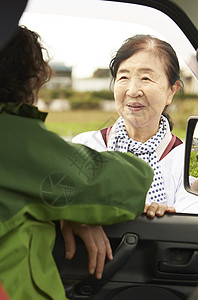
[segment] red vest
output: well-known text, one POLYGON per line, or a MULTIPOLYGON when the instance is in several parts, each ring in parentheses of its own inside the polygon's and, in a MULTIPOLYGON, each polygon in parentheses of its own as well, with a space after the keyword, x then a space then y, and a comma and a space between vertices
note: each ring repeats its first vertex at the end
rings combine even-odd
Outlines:
MULTIPOLYGON (((172 134, 172 138, 170 142, 164 151, 161 157, 160 156, 160 160, 164 158, 169 152, 177 146, 183 143, 179 138, 172 133, 170 134, 172 134)), ((112 126, 105 128, 99 131, 101 132, 101 133, 106 146, 107 146, 107 143, 110 131, 111 131, 112 126)))

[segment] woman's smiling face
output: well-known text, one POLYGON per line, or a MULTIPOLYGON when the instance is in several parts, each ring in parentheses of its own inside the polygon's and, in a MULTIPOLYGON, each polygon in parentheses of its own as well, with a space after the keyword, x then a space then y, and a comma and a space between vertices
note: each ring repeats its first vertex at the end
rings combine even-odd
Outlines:
POLYGON ((129 132, 131 127, 135 131, 138 127, 138 130, 150 129, 155 134, 158 127, 160 118, 165 106, 170 104, 176 90, 174 87, 170 86, 167 76, 165 72, 164 61, 160 61, 157 55, 153 52, 140 51, 127 59, 120 63, 117 73, 114 86, 114 93, 116 108, 118 113, 124 120, 127 131, 129 132))

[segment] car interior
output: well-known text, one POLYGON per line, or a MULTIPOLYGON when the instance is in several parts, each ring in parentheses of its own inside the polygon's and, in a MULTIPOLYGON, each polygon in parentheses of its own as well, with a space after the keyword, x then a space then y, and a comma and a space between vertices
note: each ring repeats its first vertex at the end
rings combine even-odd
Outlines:
MULTIPOLYGON (((161 218, 148 219, 144 214, 135 220, 104 227, 105 232, 110 240, 114 256, 113 260, 106 263, 102 279, 98 280, 92 275, 88 274, 87 266, 88 262, 87 254, 84 244, 77 236, 77 251, 74 258, 70 261, 65 259, 65 248, 63 238, 59 228, 59 222, 55 222, 57 234, 53 254, 68 298, 74 300, 80 299, 107 300, 140 300, 144 299, 151 300, 187 300, 195 291, 198 284, 198 215, 176 214, 166 214, 161 218)), ((77 18, 82 18, 121 22, 132 25, 136 23, 147 26, 156 31, 173 45, 188 67, 194 77, 198 80, 198 21, 197 17, 198 5, 197 0, 148 0, 81 0, 77 1, 55 0, 56 5, 51 6, 47 0, 40 1, 40 8, 35 4, 37 0, 12 1, 16 7, 13 9, 12 22, 0 21, 1 26, 6 26, 7 35, 1 36, 0 48, 11 37, 24 10, 29 13, 52 14, 73 16, 77 18), (151 8, 154 15, 152 22, 150 16, 151 8), (146 17, 141 19, 143 12, 146 17)), ((190 187, 189 179, 191 175, 191 160, 192 152, 197 151, 196 146, 198 121, 198 117, 189 117, 186 134, 184 180, 184 185, 187 191, 198 196, 197 192, 190 187)), ((9 7, 5 5, 4 15, 8 14, 9 7)))

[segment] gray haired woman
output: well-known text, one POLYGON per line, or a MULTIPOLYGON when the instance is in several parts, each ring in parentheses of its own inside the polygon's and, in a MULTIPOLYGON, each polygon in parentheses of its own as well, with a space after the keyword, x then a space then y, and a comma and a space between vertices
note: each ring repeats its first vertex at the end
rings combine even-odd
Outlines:
POLYGON ((179 63, 174 49, 166 42, 149 35, 137 35, 127 39, 110 62, 110 69, 114 83, 114 94, 116 110, 120 116, 113 126, 99 131, 86 132, 79 135, 74 138, 72 142, 84 144, 98 151, 108 151, 131 152, 145 161, 154 169, 154 178, 146 198, 145 207, 144 212, 150 217, 159 216, 163 216, 165 212, 177 212, 198 213, 198 204, 197 197, 189 194, 184 190, 183 183, 183 165, 184 147, 181 140, 173 134, 171 132, 173 125, 167 112, 167 108, 171 103, 174 95, 181 85, 179 63))

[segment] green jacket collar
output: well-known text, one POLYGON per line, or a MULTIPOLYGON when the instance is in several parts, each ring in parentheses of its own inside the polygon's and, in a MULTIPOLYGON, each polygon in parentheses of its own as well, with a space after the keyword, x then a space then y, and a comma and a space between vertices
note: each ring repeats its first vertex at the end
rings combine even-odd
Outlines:
POLYGON ((25 117, 30 118, 38 119, 43 121, 44 122, 46 118, 48 113, 39 111, 37 107, 35 106, 31 106, 27 104, 21 103, 14 103, 8 102, 10 103, 0 103, 0 113, 4 111, 5 112, 9 114, 25 117))

